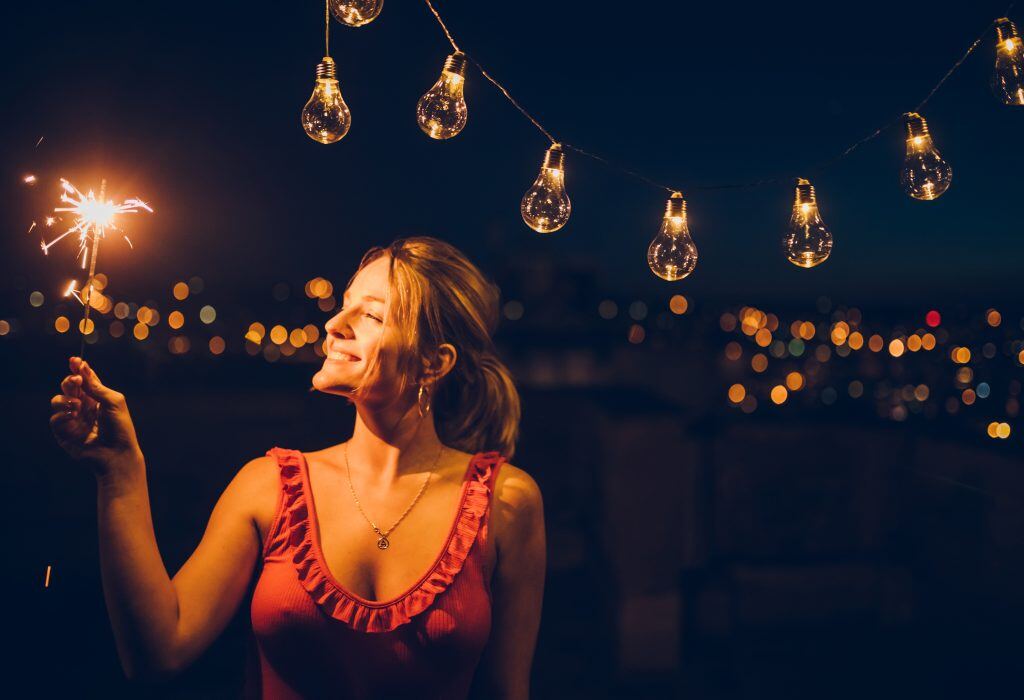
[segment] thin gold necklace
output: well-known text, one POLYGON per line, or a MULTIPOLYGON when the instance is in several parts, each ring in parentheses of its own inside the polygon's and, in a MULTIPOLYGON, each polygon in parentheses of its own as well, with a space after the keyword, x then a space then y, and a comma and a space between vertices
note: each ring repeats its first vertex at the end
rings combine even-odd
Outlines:
POLYGON ((402 521, 418 501, 426 489, 445 449, 443 444, 440 449, 432 467, 414 499, 394 524, 389 528, 382 531, 367 515, 363 509, 352 484, 348 454, 348 444, 346 441, 344 453, 347 477, 351 493, 359 511, 370 525, 374 532, 378 535, 377 548, 383 551, 390 547, 389 535, 402 521))

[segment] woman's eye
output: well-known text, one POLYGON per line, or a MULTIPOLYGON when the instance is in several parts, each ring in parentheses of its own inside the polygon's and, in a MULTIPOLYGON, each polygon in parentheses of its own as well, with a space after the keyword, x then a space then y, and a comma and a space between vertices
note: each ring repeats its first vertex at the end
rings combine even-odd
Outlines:
POLYGON ((382 319, 372 314, 366 312, 365 316, 372 319, 378 323, 382 323, 382 319))

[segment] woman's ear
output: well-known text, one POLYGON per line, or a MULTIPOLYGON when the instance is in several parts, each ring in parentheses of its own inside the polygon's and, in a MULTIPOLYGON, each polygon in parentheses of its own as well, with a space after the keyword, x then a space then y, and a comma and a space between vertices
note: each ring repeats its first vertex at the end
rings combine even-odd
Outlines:
POLYGON ((424 357, 424 379, 433 382, 439 381, 449 373, 454 367, 457 361, 457 352, 454 346, 449 343, 444 343, 438 347, 432 362, 424 357))

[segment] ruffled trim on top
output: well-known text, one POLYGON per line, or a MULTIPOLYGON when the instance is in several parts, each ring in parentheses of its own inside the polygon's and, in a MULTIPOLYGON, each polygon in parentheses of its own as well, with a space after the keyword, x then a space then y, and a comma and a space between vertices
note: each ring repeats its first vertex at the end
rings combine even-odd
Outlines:
POLYGON ((392 601, 375 602, 366 600, 343 589, 327 569, 314 529, 310 524, 310 500, 307 496, 304 459, 299 451, 275 448, 267 452, 278 460, 283 488, 283 529, 286 536, 287 556, 291 557, 302 586, 324 613, 356 630, 373 633, 388 632, 406 623, 430 606, 438 595, 448 588, 462 568, 476 539, 490 501, 492 472, 505 460, 497 451, 479 453, 472 458, 463 484, 459 510, 443 552, 427 574, 408 591, 392 601))

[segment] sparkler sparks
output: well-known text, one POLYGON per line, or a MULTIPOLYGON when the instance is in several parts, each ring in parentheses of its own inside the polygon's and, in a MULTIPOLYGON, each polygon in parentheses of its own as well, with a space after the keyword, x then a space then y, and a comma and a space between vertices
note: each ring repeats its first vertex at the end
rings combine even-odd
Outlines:
POLYGON ((106 234, 108 230, 117 231, 116 219, 120 214, 137 213, 143 210, 151 213, 153 210, 142 199, 132 198, 118 204, 104 198, 105 180, 98 198, 91 189, 86 195, 65 179, 61 179, 62 192, 60 201, 68 206, 54 208, 54 212, 67 212, 76 217, 74 225, 58 237, 49 242, 44 241, 40 244, 44 254, 48 254, 50 248, 68 235, 77 234, 79 242, 79 255, 82 259, 82 268, 86 269, 90 259, 95 256, 99 242, 106 234))

